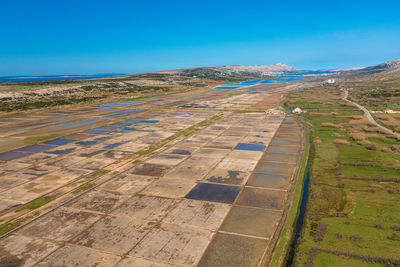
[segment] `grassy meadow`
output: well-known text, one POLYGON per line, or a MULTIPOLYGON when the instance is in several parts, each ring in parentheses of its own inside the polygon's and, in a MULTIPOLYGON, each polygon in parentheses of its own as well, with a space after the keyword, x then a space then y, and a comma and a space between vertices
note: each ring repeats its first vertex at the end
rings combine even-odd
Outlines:
POLYGON ((300 114, 312 128, 314 148, 309 197, 306 218, 301 240, 296 253, 295 266, 392 266, 400 264, 400 140, 394 138, 368 122, 361 111, 341 100, 343 92, 335 86, 309 88, 303 91, 288 95, 285 105, 293 108, 298 107, 308 112, 300 114))

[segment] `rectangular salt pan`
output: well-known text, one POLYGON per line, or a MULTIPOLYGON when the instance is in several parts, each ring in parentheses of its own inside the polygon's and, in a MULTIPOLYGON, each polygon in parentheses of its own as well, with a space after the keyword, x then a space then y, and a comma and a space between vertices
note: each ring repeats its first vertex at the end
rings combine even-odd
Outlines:
POLYGON ((46 145, 31 145, 33 146, 29 146, 21 148, 16 150, 17 151, 23 152, 30 153, 40 152, 52 149, 53 147, 54 146, 46 145))
POLYGON ((47 142, 47 144, 52 145, 64 145, 75 141, 77 140, 70 139, 61 138, 51 141, 47 142))
POLYGON ((126 115, 137 112, 144 111, 142 110, 130 110, 128 111, 122 112, 114 114, 109 115, 106 117, 112 117, 117 116, 126 115))
POLYGON ((91 120, 87 120, 83 121, 70 124, 59 126, 52 129, 55 129, 66 128, 75 126, 79 125, 86 124, 99 121, 101 119, 93 119, 91 120))
POLYGON ((267 146, 258 144, 242 143, 238 143, 238 145, 234 148, 237 150, 242 150, 255 151, 259 151, 263 152, 266 148, 266 147, 267 146))

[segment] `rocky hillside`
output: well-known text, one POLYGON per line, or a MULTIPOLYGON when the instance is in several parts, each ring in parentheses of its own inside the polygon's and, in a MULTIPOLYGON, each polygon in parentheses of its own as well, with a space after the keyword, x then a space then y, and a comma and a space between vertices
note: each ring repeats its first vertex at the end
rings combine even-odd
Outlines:
POLYGON ((271 76, 288 73, 297 72, 294 68, 281 63, 271 65, 252 65, 248 66, 242 65, 224 66, 208 67, 204 67, 185 69, 163 72, 164 73, 172 73, 170 72, 179 73, 182 75, 200 78, 209 78, 218 80, 218 79, 222 80, 236 77, 240 76, 241 77, 260 77, 271 76))
POLYGON ((263 75, 272 75, 295 71, 295 69, 282 63, 277 63, 279 64, 269 65, 255 65, 245 66, 241 65, 231 66, 216 67, 216 69, 227 72, 228 73, 257 73, 263 75))
POLYGON ((368 67, 356 70, 349 71, 342 73, 343 78, 344 77, 351 77, 358 76, 361 78, 366 78, 379 79, 384 78, 399 77, 400 73, 400 59, 395 59, 397 60, 393 60, 377 65, 368 67))
POLYGON ((400 68, 400 59, 396 59, 378 65, 366 68, 364 69, 374 69, 391 70, 400 68))

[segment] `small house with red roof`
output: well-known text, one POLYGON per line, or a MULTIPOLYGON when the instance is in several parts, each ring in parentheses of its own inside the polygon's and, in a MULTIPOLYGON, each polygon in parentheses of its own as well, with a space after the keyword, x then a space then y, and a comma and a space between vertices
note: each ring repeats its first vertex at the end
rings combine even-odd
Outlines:
POLYGON ((384 112, 385 113, 400 113, 400 110, 385 109, 384 112))

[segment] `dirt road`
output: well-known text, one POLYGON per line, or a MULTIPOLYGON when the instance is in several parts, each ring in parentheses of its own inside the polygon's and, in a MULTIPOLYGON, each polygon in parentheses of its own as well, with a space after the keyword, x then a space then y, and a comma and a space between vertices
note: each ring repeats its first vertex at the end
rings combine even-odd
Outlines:
POLYGON ((345 93, 345 97, 344 95, 343 100, 344 100, 354 105, 360 109, 366 114, 369 121, 373 124, 379 127, 387 132, 388 132, 398 137, 400 137, 400 134, 393 131, 387 128, 376 122, 368 110, 362 106, 357 103, 354 102, 347 99, 348 95, 348 91, 346 89, 345 93))

